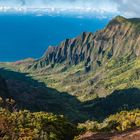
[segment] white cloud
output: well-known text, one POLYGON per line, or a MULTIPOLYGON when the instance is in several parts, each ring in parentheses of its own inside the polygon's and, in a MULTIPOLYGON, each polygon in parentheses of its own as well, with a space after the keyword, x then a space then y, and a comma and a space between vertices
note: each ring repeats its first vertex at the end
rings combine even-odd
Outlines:
POLYGON ((115 3, 117 3, 117 8, 119 12, 123 15, 127 17, 140 17, 140 0, 114 0, 115 3))
POLYGON ((103 16, 110 15, 119 15, 117 14, 123 15, 129 17, 140 17, 140 0, 0 0, 0 9, 12 8, 16 9, 18 12, 18 9, 25 11, 27 10, 30 11, 32 7, 32 10, 37 11, 39 11, 35 9, 39 9, 43 11, 53 12, 60 13, 66 12, 68 13, 74 11, 72 12, 83 13, 89 13, 103 16))

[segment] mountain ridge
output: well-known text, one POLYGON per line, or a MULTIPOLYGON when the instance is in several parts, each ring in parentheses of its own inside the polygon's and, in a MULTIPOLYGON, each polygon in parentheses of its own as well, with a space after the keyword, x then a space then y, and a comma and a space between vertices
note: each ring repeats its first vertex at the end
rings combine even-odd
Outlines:
POLYGON ((61 92, 67 92, 72 95, 76 96, 80 100, 85 101, 99 97, 105 97, 110 94, 117 90, 132 88, 140 88, 139 82, 140 56, 140 20, 137 18, 127 19, 121 16, 117 16, 116 18, 112 19, 106 27, 102 30, 98 31, 94 33, 89 32, 85 32, 81 33, 78 37, 71 39, 67 39, 56 46, 50 46, 41 58, 36 60, 17 63, 12 63, 11 67, 17 68, 17 70, 23 72, 27 72, 36 79, 45 83, 49 87, 57 89, 61 92))
POLYGON ((67 66, 76 65, 80 63, 80 62, 84 62, 85 66, 85 70, 88 71, 91 69, 95 69, 100 66, 105 64, 105 63, 112 58, 117 58, 122 56, 123 55, 129 55, 130 57, 131 58, 140 56, 140 46, 139 48, 140 38, 139 33, 140 25, 139 19, 134 18, 132 19, 127 19, 123 17, 119 16, 115 17, 117 18, 112 19, 106 27, 102 30, 98 31, 94 33, 90 32, 84 32, 77 37, 72 39, 67 39, 56 46, 49 46, 46 52, 41 58, 36 60, 27 67, 27 69, 34 69, 43 68, 48 66, 53 67, 57 64, 65 64, 66 68, 67 66))
MULTIPOLYGON (((88 32, 84 32, 78 37, 71 39, 67 39, 59 44, 58 46, 50 46, 42 57, 36 60, 32 59, 27 59, 11 63, 0 63, 0 74, 3 78, 0 77, 0 96, 7 98, 11 97, 15 100, 17 109, 20 109, 18 119, 17 116, 18 112, 17 111, 13 126, 16 128, 17 119, 24 123, 25 119, 21 116, 22 113, 28 115, 29 114, 33 115, 34 114, 27 111, 21 111, 22 110, 27 109, 36 114, 41 113, 37 111, 43 111, 65 116, 78 126, 76 130, 80 135, 79 139, 101 139, 106 138, 110 139, 115 137, 115 139, 121 138, 125 133, 126 139, 130 139, 130 135, 136 138, 139 137, 139 129, 133 132, 130 128, 134 129, 140 126, 139 116, 140 112, 140 44, 140 19, 132 18, 134 19, 127 19, 118 15, 116 18, 112 19, 104 29, 95 33, 88 32), (129 129, 131 130, 123 133, 118 133, 129 129)), ((25 122, 25 124, 33 124, 31 117, 31 121, 25 122)), ((58 128, 59 124, 56 122, 56 130, 59 134, 58 128)), ((40 126, 48 126, 48 121, 46 121, 45 125, 40 126)), ((53 130, 54 126, 52 126, 49 132, 53 130)), ((21 126, 19 122, 20 127, 18 128, 22 131, 21 126)), ((28 125, 27 127, 31 126, 31 130, 33 125, 28 125)), ((40 117, 44 116, 44 112, 40 117)), ((35 123, 35 127, 39 128, 35 123)), ((69 135, 69 130, 66 131, 69 135)), ((3 114, 6 115, 4 110, 3 114)), ((52 117, 48 117, 52 120, 52 117)), ((54 119, 55 123, 56 119, 54 119)), ((49 130, 45 128, 45 130, 49 130)))
POLYGON ((140 88, 139 82, 140 76, 139 77, 140 69, 140 45, 139 47, 140 41, 139 30, 136 30, 140 24, 139 19, 134 18, 132 19, 127 19, 118 15, 116 18, 112 19, 106 27, 102 30, 94 33, 88 32, 84 32, 79 36, 75 38, 71 39, 67 39, 59 44, 58 46, 49 47, 45 53, 41 58, 36 60, 29 59, 22 61, 20 61, 13 63, 6 64, 2 67, 6 67, 15 71, 27 73, 27 75, 38 81, 43 82, 46 86, 51 88, 56 89, 60 92, 66 92, 71 95, 74 96, 83 102, 92 100, 108 96, 116 91, 124 89, 136 88, 140 88))

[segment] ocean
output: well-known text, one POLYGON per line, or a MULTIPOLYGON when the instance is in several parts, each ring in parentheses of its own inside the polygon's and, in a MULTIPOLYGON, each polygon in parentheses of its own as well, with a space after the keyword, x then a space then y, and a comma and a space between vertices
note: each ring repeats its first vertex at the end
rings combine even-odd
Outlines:
POLYGON ((37 58, 41 57, 46 50, 49 45, 56 45, 67 38, 72 38, 77 36, 83 32, 85 31, 89 31, 94 32, 103 28, 107 25, 109 19, 105 19, 89 18, 67 16, 55 16, 43 15, 45 16, 39 15, 29 15, 31 14, 25 15, 12 14, 6 15, 0 15, 0 61, 2 62, 7 61, 9 62, 23 59, 28 58, 37 58))

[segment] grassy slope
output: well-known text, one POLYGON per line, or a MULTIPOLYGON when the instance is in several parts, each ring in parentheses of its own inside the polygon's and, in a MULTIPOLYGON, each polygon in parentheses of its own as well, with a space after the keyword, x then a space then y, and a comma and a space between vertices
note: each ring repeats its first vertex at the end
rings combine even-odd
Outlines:
MULTIPOLYGON (((61 92, 68 92, 69 94, 77 96, 78 100, 84 101, 93 99, 97 97, 102 97, 106 96, 114 91, 114 90, 125 89, 133 87, 140 88, 140 84, 139 80, 140 76, 140 58, 135 58, 129 61, 127 56, 125 57, 119 59, 119 60, 115 59, 111 59, 105 66, 99 67, 96 71, 92 71, 88 73, 84 73, 84 64, 82 63, 78 64, 80 65, 73 66, 69 68, 64 70, 64 66, 59 64, 59 65, 54 66, 56 67, 52 69, 46 69, 38 71, 30 71, 29 74, 32 78, 41 82, 43 82, 49 87, 54 88, 61 92)), ((1 64, 1 67, 6 67, 13 70, 22 72, 22 71, 17 64, 16 66, 12 67, 10 63, 8 64, 1 64)))
MULTIPOLYGON (((117 90, 126 90, 131 88, 135 88, 139 89, 140 87, 140 81, 139 83, 140 77, 140 58, 138 57, 132 57, 131 59, 129 54, 125 54, 122 58, 111 58, 110 61, 93 71, 88 72, 90 73, 85 73, 84 68, 84 63, 80 63, 76 66, 74 65, 66 69, 64 65, 62 64, 58 64, 52 69, 48 69, 46 68, 34 71, 25 71, 24 68, 24 63, 21 62, 17 64, 9 63, 1 63, 0 66, 13 71, 20 72, 18 73, 28 72, 28 76, 32 78, 33 80, 37 80, 38 82, 42 82, 47 86, 51 88, 57 89, 60 92, 66 92, 71 95, 73 95, 77 97, 79 103, 82 102, 89 102, 85 105, 90 107, 93 107, 91 106, 98 107, 93 105, 95 100, 93 99, 100 99, 101 97, 105 97, 110 94, 117 90)), ((140 25, 139 20, 135 19, 128 20, 128 24, 133 24, 133 26, 137 33, 139 33, 140 25)), ((91 113, 95 112, 99 115, 95 115, 98 116, 103 114, 96 111, 91 112, 91 113)), ((76 106, 78 104, 73 104, 75 101, 71 100, 70 102, 74 105, 72 106, 76 106)), ((123 20, 123 19, 118 18, 119 22, 123 20)), ((98 104, 99 108, 97 109, 98 111, 100 107, 103 107, 98 104)), ((75 112, 79 110, 75 110, 76 108, 73 109, 75 112)), ((57 102, 57 99, 53 101, 57 102)), ((117 112, 120 109, 116 109, 117 112)), ((94 108, 90 108, 93 109, 94 111, 94 108)), ((123 101, 123 99, 120 100, 123 101)))
MULTIPOLYGON (((118 93, 118 96, 113 96, 106 99, 100 100, 100 97, 104 97, 112 93, 117 90, 128 89, 134 87, 140 89, 140 84, 139 80, 140 76, 140 61, 138 58, 128 63, 125 63, 120 61, 116 62, 115 60, 111 60, 105 67, 98 68, 96 72, 85 73, 83 69, 82 63, 76 66, 74 66, 62 72, 62 66, 58 65, 55 69, 46 71, 47 70, 36 72, 31 72, 27 75, 36 81, 45 83, 49 88, 57 89, 59 91, 56 93, 52 93, 54 90, 50 90, 47 95, 40 95, 40 99, 49 107, 50 111, 55 113, 60 112, 60 114, 63 114, 73 121, 79 122, 81 120, 93 119, 98 120, 102 120, 109 115, 117 112, 121 110, 126 109, 131 110, 132 105, 132 109, 139 108, 139 102, 135 99, 139 99, 139 93, 135 96, 120 96, 118 93), (67 93, 73 95, 77 96, 78 100, 74 98, 70 98, 70 96, 62 93, 63 94, 59 95, 62 91, 67 93), (129 107, 127 108, 123 107, 125 103, 129 107), (99 99, 98 104, 96 104, 96 98, 99 99), (129 102, 130 97, 133 103, 129 102), (80 102, 83 102, 83 105, 80 105, 80 102), (59 106, 62 106, 61 112, 59 106), (49 95, 49 94, 53 94, 54 95, 49 95)), ((13 71, 19 71, 17 66, 11 67, 11 64, 3 67, 5 67, 13 71)), ((32 89, 29 89, 29 93, 32 92, 32 89)), ((18 79, 14 75, 13 79, 18 79)), ((24 80, 24 78, 21 78, 20 81, 24 80)), ((35 100, 39 100, 36 97, 35 100)), ((26 82, 31 82, 25 80, 26 82)), ((9 78, 9 75, 6 76, 9 78)), ((133 92, 133 90, 130 91, 133 92)), ((7 75, 2 75, 5 76, 7 75)))
POLYGON ((119 60, 112 60, 102 68, 98 68, 94 73, 94 71, 87 73, 84 72, 83 65, 82 63, 76 66, 74 66, 65 71, 62 71, 62 66, 58 65, 52 70, 38 72, 38 74, 34 73, 31 72, 31 76, 32 76, 40 81, 41 81, 45 82, 48 87, 51 87, 59 90, 60 91, 65 91, 69 93, 78 97, 81 101, 90 100, 99 96, 99 97, 103 97, 109 94, 115 90, 131 88, 129 87, 135 87, 140 88, 140 84, 139 80, 140 76, 139 77, 140 71, 140 59, 138 58, 127 62, 127 58, 123 58, 119 60))

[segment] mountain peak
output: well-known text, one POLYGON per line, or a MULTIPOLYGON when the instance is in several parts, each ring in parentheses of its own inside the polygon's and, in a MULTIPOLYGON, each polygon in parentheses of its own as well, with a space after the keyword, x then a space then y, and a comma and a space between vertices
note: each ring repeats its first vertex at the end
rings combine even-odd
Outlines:
POLYGON ((117 16, 111 20, 108 25, 108 26, 112 25, 111 26, 113 25, 120 24, 124 23, 128 21, 128 19, 127 19, 122 16, 117 16))
POLYGON ((128 20, 124 17, 119 15, 117 16, 112 20, 114 20, 120 22, 124 22, 128 20))
POLYGON ((80 62, 84 62, 86 68, 91 68, 95 69, 99 66, 104 65, 109 59, 121 57, 121 55, 131 54, 129 52, 133 52, 132 56, 140 56, 139 41, 139 30, 140 21, 137 19, 128 19, 121 16, 118 16, 113 19, 110 22, 107 27, 103 30, 93 33, 95 34, 88 32, 84 32, 77 37, 72 39, 67 39, 59 44, 58 46, 54 47, 48 47, 47 51, 43 57, 35 62, 31 67, 34 69, 35 68, 40 68, 44 67, 48 65, 54 65, 58 63, 62 63, 66 65, 76 65, 80 63, 80 62), (132 29, 137 29, 135 30, 130 30, 132 29), (131 23, 129 24, 126 23, 131 23))

